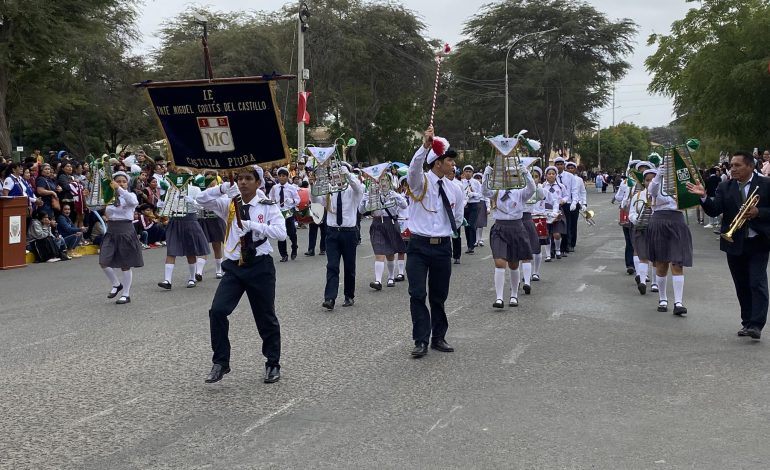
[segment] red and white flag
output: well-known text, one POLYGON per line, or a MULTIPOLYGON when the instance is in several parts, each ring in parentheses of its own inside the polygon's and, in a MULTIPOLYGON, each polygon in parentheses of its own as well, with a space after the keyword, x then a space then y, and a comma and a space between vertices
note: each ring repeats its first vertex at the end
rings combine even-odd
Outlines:
POLYGON ((299 92, 298 95, 297 121, 297 123, 302 122, 306 124, 310 124, 310 116, 307 110, 307 101, 312 92, 299 92))

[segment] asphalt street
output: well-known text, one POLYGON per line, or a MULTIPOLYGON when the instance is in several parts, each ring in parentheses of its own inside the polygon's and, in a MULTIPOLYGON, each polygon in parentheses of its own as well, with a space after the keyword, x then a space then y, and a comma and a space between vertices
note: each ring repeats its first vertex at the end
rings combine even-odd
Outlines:
POLYGON ((453 267, 447 341, 457 349, 454 353, 431 352, 417 361, 409 356, 412 345, 406 281, 376 293, 367 286, 373 275, 373 255, 366 239, 358 249, 356 306, 327 311, 321 307, 326 261, 320 257, 306 258, 307 230, 300 230, 300 255, 296 262, 277 263, 277 308, 283 335, 282 378, 278 384, 262 384, 261 344, 245 297, 231 318, 232 372, 219 383, 207 386, 203 381, 210 368, 208 310, 217 284, 212 263, 206 267, 205 280, 194 289, 184 289, 187 268, 179 258, 171 292, 155 286, 162 279, 164 248, 144 251, 145 267, 136 271, 131 304, 119 307, 105 297, 109 287, 94 256, 0 273, 0 469, 221 468, 502 468, 698 469, 765 468, 770 460, 770 406, 766 397, 770 384, 769 337, 758 342, 734 336, 739 327, 738 305, 717 235, 696 224, 693 210, 689 217, 695 245, 695 267, 686 271, 685 303, 690 313, 687 319, 656 311, 657 293, 640 296, 623 263, 623 237, 609 195, 588 194, 598 224, 590 229, 581 222, 577 253, 543 266, 540 283, 533 283, 533 295, 520 294, 520 307, 494 310, 493 268, 488 245, 453 267))

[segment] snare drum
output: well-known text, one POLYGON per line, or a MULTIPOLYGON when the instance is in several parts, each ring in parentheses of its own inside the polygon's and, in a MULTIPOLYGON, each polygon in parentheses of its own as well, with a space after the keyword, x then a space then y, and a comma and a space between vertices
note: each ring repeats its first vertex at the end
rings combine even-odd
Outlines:
POLYGON ((538 237, 542 239, 547 238, 548 234, 547 221, 546 217, 540 216, 533 216, 532 220, 534 222, 538 237))
POLYGON ((621 208, 619 210, 619 225, 624 226, 628 226, 630 225, 629 216, 629 212, 627 209, 621 208))
POLYGON ((399 220, 399 227, 401 235, 402 240, 407 241, 411 238, 411 233, 407 226, 407 220, 399 220))
POLYGON ((300 199, 300 201, 296 208, 295 219, 297 222, 307 224, 313 223, 313 219, 310 210, 310 188, 299 188, 298 192, 300 199))

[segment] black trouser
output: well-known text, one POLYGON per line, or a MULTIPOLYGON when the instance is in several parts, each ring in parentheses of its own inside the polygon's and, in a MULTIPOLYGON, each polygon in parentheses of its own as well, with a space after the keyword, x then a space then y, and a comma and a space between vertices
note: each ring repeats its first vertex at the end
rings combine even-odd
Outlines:
POLYGON ((456 238, 452 238, 452 259, 460 259, 462 252, 462 240, 461 235, 462 231, 458 230, 456 238))
POLYGON ((468 250, 473 250, 476 243, 476 223, 478 215, 479 203, 477 202, 473 203, 469 202, 464 209, 464 216, 468 224, 465 228, 465 231, 468 250))
POLYGON ((222 265, 224 275, 218 286, 209 312, 211 343, 213 354, 213 363, 228 366, 230 361, 230 342, 228 336, 229 324, 228 317, 237 306, 244 292, 247 294, 259 335, 263 341, 262 352, 266 359, 266 367, 279 367, 280 354, 281 350, 280 325, 275 313, 274 303, 275 293, 275 270, 272 257, 268 255, 257 256, 255 261, 247 266, 239 266, 237 261, 225 260, 222 265))
POLYGON ((326 285, 324 295, 324 299, 336 300, 338 294, 340 267, 340 258, 342 258, 344 265, 344 287, 343 291, 346 298, 353 299, 355 294, 355 275, 356 265, 357 231, 355 227, 345 227, 341 228, 328 226, 326 232, 326 252, 327 260, 326 285))
POLYGON ((407 252, 406 271, 409 283, 410 309, 413 326, 413 339, 416 344, 423 343, 427 344, 432 336, 433 341, 444 339, 448 326, 448 322, 444 306, 448 294, 451 275, 451 250, 450 237, 431 239, 413 234, 410 241, 407 252), (438 240, 439 244, 431 244, 430 240, 438 240), (429 311, 426 305, 426 297, 430 305, 429 311))
MULTIPOLYGON (((292 255, 296 255, 297 249, 297 234, 294 215, 290 217, 285 219, 286 229, 287 233, 287 237, 291 242, 291 249, 292 255)), ((278 246, 279 252, 282 257, 288 256, 287 249, 287 243, 284 239, 283 241, 278 241, 278 246)))
POLYGON ((568 236, 566 237, 568 241, 567 244, 571 252, 575 248, 577 239, 578 226, 579 218, 580 217, 579 212, 581 208, 581 204, 577 204, 574 211, 569 211, 569 205, 567 205, 567 210, 566 212, 568 221, 567 226, 568 236))
POLYGON ((727 261, 734 283, 741 310, 741 318, 743 327, 748 328, 755 327, 762 330, 766 323, 768 307, 768 291, 767 268, 768 261, 767 240, 761 236, 757 236, 745 241, 742 255, 733 255, 727 254, 727 261))
POLYGON ((319 224, 311 223, 309 230, 308 252, 314 252, 315 250, 317 236, 320 228, 320 251, 325 253, 326 249, 326 223, 319 224))
POLYGON ((632 242, 632 233, 633 227, 628 227, 624 226, 622 227, 625 240, 625 251, 624 255, 625 259, 625 264, 627 268, 635 268, 633 260, 633 256, 634 250, 632 242))

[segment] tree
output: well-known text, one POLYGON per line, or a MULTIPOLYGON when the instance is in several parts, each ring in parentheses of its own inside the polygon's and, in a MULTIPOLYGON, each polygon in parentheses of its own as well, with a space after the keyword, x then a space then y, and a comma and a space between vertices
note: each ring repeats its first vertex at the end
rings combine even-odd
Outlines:
MULTIPOLYGON (((631 154, 637 159, 645 159, 651 152, 649 131, 632 124, 623 122, 618 125, 601 130, 601 169, 620 170, 625 168, 631 154)), ((583 135, 579 140, 576 149, 580 156, 582 165, 588 168, 595 168, 598 164, 599 136, 595 133, 583 135)))
POLYGON ((673 22, 670 35, 651 35, 648 44, 657 46, 657 51, 646 60, 647 69, 654 75, 648 90, 674 98, 676 113, 688 132, 703 139, 728 139, 745 148, 768 146, 770 142, 770 103, 768 63, 770 59, 770 4, 765 0, 703 0, 682 19, 673 22))

